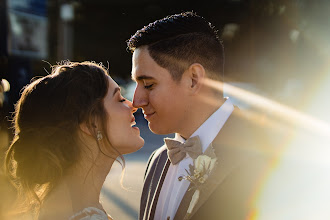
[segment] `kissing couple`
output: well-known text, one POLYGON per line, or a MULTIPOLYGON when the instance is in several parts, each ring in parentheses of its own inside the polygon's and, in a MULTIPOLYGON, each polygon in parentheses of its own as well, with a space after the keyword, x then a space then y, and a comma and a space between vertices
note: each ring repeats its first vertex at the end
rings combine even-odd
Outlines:
POLYGON ((164 138, 164 145, 152 152, 147 164, 141 197, 139 219, 144 220, 220 219, 229 220, 239 220, 248 219, 255 211, 253 200, 257 192, 260 181, 270 164, 271 156, 259 150, 267 146, 265 135, 261 135, 262 130, 246 116, 245 112, 232 104, 230 98, 223 97, 224 68, 224 47, 215 27, 207 20, 193 12, 185 12, 165 17, 149 24, 136 32, 128 41, 128 47, 132 54, 132 78, 136 83, 133 101, 129 101, 122 96, 118 85, 110 76, 106 68, 93 62, 66 62, 53 67, 51 74, 36 80, 25 87, 16 106, 14 120, 15 136, 6 156, 6 171, 19 191, 24 209, 29 211, 35 219, 46 220, 61 219, 102 220, 111 219, 111 213, 106 213, 99 200, 102 186, 114 162, 118 161, 125 166, 123 155, 137 151, 144 145, 133 114, 138 108, 142 108, 150 130, 156 134, 175 134, 175 138, 164 138))

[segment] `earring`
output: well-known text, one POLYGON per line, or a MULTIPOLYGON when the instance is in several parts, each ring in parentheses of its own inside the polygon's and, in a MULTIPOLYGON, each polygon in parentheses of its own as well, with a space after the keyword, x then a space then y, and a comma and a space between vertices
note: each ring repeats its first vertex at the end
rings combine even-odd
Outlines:
POLYGON ((102 135, 101 131, 97 131, 97 140, 99 141, 103 139, 103 135, 102 135))

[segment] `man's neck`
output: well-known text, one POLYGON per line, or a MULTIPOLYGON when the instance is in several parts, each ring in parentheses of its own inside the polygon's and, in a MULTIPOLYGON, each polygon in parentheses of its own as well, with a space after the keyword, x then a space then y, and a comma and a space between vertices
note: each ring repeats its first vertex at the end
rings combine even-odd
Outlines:
POLYGON ((194 106, 194 109, 190 112, 190 116, 187 122, 184 127, 182 127, 178 134, 185 139, 188 139, 205 121, 216 111, 222 106, 225 101, 225 99, 217 98, 219 99, 213 98, 206 98, 194 106))

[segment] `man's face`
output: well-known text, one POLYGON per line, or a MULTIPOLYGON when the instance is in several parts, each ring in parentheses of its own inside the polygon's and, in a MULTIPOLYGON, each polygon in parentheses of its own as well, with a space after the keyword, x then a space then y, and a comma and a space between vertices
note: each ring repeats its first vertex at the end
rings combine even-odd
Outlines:
POLYGON ((155 134, 161 134, 180 133, 181 128, 184 128, 186 119, 185 113, 188 107, 189 109, 188 96, 187 91, 183 85, 182 81, 178 82, 173 80, 168 70, 158 65, 151 57, 146 47, 142 47, 135 50, 133 54, 132 67, 132 79, 137 82, 137 86, 135 90, 133 101, 133 106, 139 108, 143 109, 144 116, 149 123, 149 127, 155 134))

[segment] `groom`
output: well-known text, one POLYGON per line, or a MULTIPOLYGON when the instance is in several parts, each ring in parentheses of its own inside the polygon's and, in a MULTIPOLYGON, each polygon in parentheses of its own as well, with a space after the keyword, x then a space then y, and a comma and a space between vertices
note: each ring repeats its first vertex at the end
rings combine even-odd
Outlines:
POLYGON ((257 196, 263 179, 268 167, 269 158, 264 143, 255 123, 247 118, 242 111, 232 104, 230 98, 223 98, 222 90, 224 59, 223 46, 217 35, 215 28, 204 18, 192 12, 186 12, 169 16, 151 23, 135 33, 128 41, 128 47, 133 53, 132 62, 132 77, 137 83, 133 101, 133 106, 142 108, 151 130, 157 134, 165 134, 176 133, 175 139, 165 139, 165 145, 154 151, 149 160, 145 175, 144 184, 141 200, 139 219, 161 220, 202 219, 244 220, 254 216, 257 212, 256 207, 257 196))

